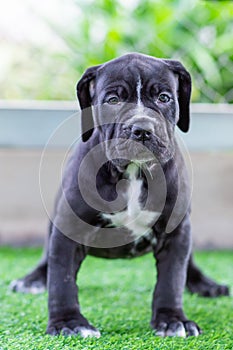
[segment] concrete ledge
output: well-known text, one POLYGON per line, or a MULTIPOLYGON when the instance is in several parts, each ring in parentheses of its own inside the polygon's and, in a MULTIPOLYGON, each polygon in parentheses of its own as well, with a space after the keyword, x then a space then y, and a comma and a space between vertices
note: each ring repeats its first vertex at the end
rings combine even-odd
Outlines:
MULTIPOLYGON (((60 134, 53 144, 53 147, 65 147, 69 146, 73 139, 80 135, 80 115, 77 102, 35 101, 8 102, 0 101, 0 147, 18 147, 41 148, 45 145, 58 126, 60 126, 60 134), (70 116, 74 116, 72 121, 70 121, 70 116)), ((191 104, 191 129, 188 134, 184 134, 178 131, 178 133, 190 150, 196 151, 229 150, 233 150, 233 139, 232 135, 233 125, 233 105, 229 105, 221 104, 217 105, 207 104, 191 104)))

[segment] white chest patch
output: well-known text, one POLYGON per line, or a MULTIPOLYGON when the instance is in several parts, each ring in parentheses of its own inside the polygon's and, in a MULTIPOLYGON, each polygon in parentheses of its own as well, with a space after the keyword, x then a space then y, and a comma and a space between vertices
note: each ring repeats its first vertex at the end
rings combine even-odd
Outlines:
POLYGON ((111 214, 107 214, 103 213, 102 216, 110 221, 114 227, 124 227, 131 231, 133 236, 137 238, 151 231, 151 226, 155 221, 155 219, 159 217, 160 213, 146 210, 142 210, 139 199, 141 194, 142 180, 137 178, 138 168, 137 164, 131 163, 127 169, 127 173, 129 177, 129 186, 126 194, 127 198, 127 210, 111 214))

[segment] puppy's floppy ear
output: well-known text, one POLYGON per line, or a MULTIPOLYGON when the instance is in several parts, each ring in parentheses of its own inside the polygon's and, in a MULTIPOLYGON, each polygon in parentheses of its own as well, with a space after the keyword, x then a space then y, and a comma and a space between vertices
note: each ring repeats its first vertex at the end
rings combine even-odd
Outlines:
POLYGON ((101 65, 97 65, 99 66, 94 66, 87 69, 79 81, 77 85, 77 95, 79 102, 81 110, 81 122, 82 140, 85 142, 90 138, 93 132, 94 128, 94 122, 93 118, 91 104, 92 106, 92 98, 90 92, 90 84, 94 79, 95 81, 96 75, 98 70, 101 65))
POLYGON ((186 132, 189 130, 190 118, 190 108, 191 86, 191 77, 187 70, 184 67, 179 61, 169 60, 164 60, 169 66, 172 71, 176 74, 178 75, 178 79, 179 85, 178 91, 179 97, 178 95, 179 109, 179 119, 177 124, 180 129, 184 132, 186 132))

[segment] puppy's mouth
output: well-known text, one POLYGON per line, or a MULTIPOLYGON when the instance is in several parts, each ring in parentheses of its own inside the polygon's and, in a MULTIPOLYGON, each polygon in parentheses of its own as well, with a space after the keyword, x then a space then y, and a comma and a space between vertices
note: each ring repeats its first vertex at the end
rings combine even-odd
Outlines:
POLYGON ((159 164, 162 166, 169 160, 172 158, 172 154, 165 145, 159 147, 158 144, 150 144, 148 148, 145 144, 144 144, 127 139, 121 139, 116 143, 114 142, 108 149, 107 154, 108 158, 114 166, 116 166, 122 172, 130 163, 134 163, 141 167, 149 167, 149 168, 153 165, 159 164))
POLYGON ((158 162, 165 162, 163 161, 172 157, 171 151, 167 145, 162 141, 158 139, 155 139, 154 142, 149 141, 143 143, 129 139, 125 139, 120 142, 116 145, 115 151, 119 156, 121 158, 128 159, 133 162, 144 163, 151 161, 158 162))

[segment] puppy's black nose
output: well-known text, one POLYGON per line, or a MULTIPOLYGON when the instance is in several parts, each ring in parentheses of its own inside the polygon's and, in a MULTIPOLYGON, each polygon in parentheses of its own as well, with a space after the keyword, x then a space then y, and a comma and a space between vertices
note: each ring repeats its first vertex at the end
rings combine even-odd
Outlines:
POLYGON ((147 130, 145 130, 137 126, 133 126, 131 130, 131 138, 138 141, 143 141, 150 140, 151 136, 151 132, 147 130))

